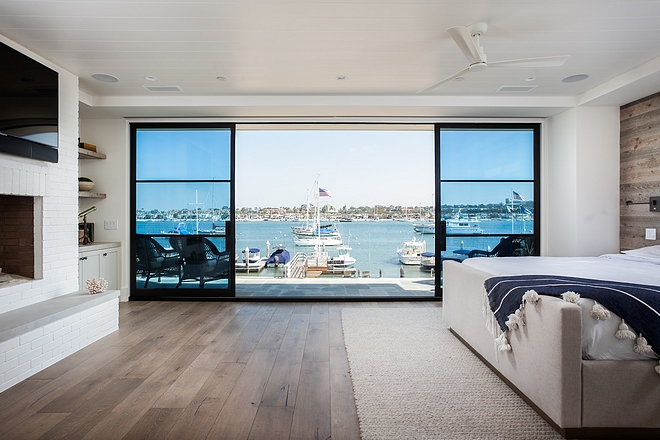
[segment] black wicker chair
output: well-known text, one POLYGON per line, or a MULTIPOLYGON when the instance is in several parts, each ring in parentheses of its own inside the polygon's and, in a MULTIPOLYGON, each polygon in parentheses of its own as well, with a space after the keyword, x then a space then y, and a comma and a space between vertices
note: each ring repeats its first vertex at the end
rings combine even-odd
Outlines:
POLYGON ((157 277, 160 283, 162 276, 175 276, 179 278, 179 284, 182 273, 182 261, 180 255, 176 251, 164 249, 159 243, 150 236, 139 234, 136 237, 136 251, 137 273, 146 276, 144 288, 148 287, 149 280, 154 277, 157 277))
POLYGON ((491 251, 481 250, 477 249, 470 251, 468 258, 479 257, 500 257, 523 256, 534 255, 534 238, 529 236, 523 236, 513 235, 501 239, 500 243, 491 251))
POLYGON ((229 252, 219 252, 214 244, 209 240, 202 236, 190 235, 174 235, 170 237, 170 245, 182 256, 183 266, 182 276, 177 287, 179 287, 184 280, 194 280, 199 281, 199 287, 202 289, 207 281, 222 279, 228 279, 230 274, 230 256, 229 252))

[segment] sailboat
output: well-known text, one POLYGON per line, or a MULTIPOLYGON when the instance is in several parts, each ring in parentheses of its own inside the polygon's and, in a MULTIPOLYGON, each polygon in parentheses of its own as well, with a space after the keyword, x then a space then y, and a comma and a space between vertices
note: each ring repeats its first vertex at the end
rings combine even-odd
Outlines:
POLYGON ((306 225, 302 226, 292 227, 293 239, 294 243, 299 246, 338 246, 342 244, 341 235, 334 224, 321 224, 320 219, 320 215, 319 196, 330 196, 328 191, 320 188, 317 179, 316 186, 316 190, 314 200, 315 210, 312 225, 309 224, 309 203, 307 203, 307 210, 306 225))

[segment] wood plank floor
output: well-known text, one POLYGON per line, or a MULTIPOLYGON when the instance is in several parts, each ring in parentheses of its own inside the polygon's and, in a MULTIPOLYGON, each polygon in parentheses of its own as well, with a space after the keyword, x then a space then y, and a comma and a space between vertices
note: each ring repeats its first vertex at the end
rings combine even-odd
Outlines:
POLYGON ((232 439, 267 440, 286 439, 322 440, 359 439, 359 429, 341 328, 341 309, 348 307, 439 307, 441 302, 284 303, 166 302, 131 302, 120 304, 120 330, 87 347, 0 394, 0 438, 9 440, 40 439, 232 439))

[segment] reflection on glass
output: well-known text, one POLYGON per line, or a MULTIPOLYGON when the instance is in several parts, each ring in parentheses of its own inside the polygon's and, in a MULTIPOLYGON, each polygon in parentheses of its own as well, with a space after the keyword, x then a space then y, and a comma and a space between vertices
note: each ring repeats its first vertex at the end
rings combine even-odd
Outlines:
POLYGON ((231 261, 230 254, 225 248, 226 239, 215 237, 206 237, 198 235, 172 235, 167 237, 144 234, 136 234, 136 288, 144 288, 155 287, 154 279, 158 288, 203 288, 210 284, 214 287, 227 287, 229 278, 231 261))
POLYGON ((442 195, 441 216, 447 223, 447 235, 516 234, 532 234, 534 226, 534 202, 533 198, 534 184, 530 182, 442 182, 441 187, 442 195))
POLYGON ((136 179, 141 180, 230 180, 230 151, 231 131, 227 129, 138 129, 137 136, 136 179))
POLYGON ((230 215, 229 203, 230 195, 230 185, 226 182, 145 182, 136 184, 136 232, 137 264, 136 287, 141 288, 155 287, 164 288, 227 288, 230 271, 231 258, 227 249, 226 228, 230 215))
POLYGON ((226 231, 226 223, 230 217, 229 201, 230 197, 230 184, 226 182, 218 183, 209 182, 161 183, 161 182, 136 183, 136 232, 147 234, 195 234, 224 236, 226 231))
POLYGON ((534 237, 530 235, 512 234, 513 235, 499 236, 465 237, 448 237, 446 251, 441 252, 443 259, 447 259, 462 260, 466 258, 487 257, 499 257, 528 256, 534 254, 535 248, 534 237))
POLYGON ((533 180, 534 160, 534 153, 533 130, 525 129, 518 130, 504 129, 500 130, 450 129, 444 129, 440 131, 441 171, 442 180, 533 180))

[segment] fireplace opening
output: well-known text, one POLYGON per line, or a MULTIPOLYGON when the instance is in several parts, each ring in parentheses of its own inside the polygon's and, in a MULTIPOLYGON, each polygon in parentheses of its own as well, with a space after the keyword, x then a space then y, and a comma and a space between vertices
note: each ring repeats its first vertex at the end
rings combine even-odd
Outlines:
POLYGON ((34 197, 9 195, 0 195, 0 276, 14 275, 34 279, 35 275, 35 249, 34 218, 35 206, 34 197))

